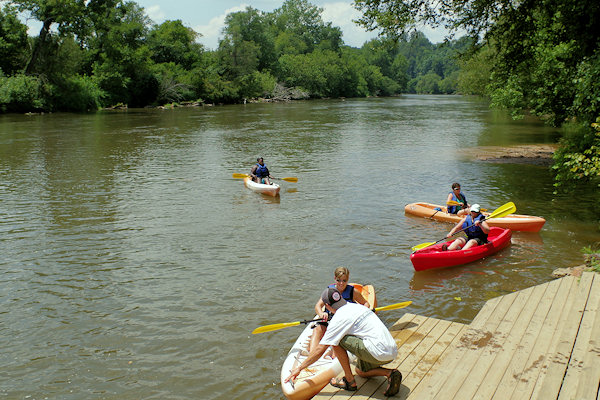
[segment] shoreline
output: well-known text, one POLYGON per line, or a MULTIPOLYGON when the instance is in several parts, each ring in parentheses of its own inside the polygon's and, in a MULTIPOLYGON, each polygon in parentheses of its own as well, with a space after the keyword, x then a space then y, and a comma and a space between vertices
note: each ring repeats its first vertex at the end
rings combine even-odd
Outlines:
POLYGON ((553 155, 558 148, 558 144, 533 144, 529 145, 519 145, 506 147, 494 146, 484 146, 466 149, 463 152, 464 155, 475 160, 496 163, 508 163, 529 164, 543 166, 550 166, 553 162, 553 155))

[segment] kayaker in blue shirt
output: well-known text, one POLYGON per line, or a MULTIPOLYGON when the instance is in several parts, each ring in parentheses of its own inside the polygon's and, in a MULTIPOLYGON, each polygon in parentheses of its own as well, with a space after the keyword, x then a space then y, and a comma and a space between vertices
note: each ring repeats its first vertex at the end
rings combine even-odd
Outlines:
POLYGON ((264 163, 263 157, 257 158, 257 163, 252 168, 250 172, 250 176, 251 176, 254 182, 271 185, 270 179, 274 178, 271 176, 267 167, 264 163))
POLYGON ((468 214, 468 204, 465 195, 461 192, 461 188, 460 184, 456 182, 452 184, 452 191, 448 195, 447 202, 457 202, 462 204, 460 206, 454 205, 447 205, 447 213, 451 214, 455 214, 461 216, 468 214))
POLYGON ((487 235, 489 234, 490 228, 485 220, 485 216, 480 213, 480 206, 477 204, 473 204, 470 208, 470 214, 463 218, 453 227, 446 237, 449 238, 456 232, 463 229, 467 237, 460 237, 453 241, 449 246, 445 243, 442 247, 442 250, 465 250, 475 246, 487 243, 487 235))

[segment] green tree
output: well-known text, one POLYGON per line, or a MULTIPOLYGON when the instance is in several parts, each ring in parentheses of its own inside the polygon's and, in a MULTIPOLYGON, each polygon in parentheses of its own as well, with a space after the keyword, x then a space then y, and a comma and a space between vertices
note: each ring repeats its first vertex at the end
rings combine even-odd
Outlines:
POLYGON ((275 46, 275 41, 274 36, 270 27, 270 21, 263 13, 248 6, 245 11, 232 13, 227 16, 225 22, 224 37, 219 46, 224 62, 234 76, 249 74, 257 70, 270 69, 276 61, 275 46), (245 63, 250 63, 250 65, 245 65, 245 63))
MULTIPOLYGON (((525 111, 529 111, 545 119, 553 125, 562 125, 570 121, 576 121, 577 129, 569 128, 569 133, 561 143, 564 149, 556 153, 557 169, 564 172, 562 164, 572 166, 571 161, 576 160, 596 166, 598 161, 585 152, 594 153, 592 139, 595 135, 591 125, 599 114, 597 94, 587 95, 589 91, 576 84, 580 78, 586 80, 586 69, 593 76, 594 60, 600 49, 600 30, 596 28, 600 15, 600 6, 597 1, 547 0, 527 2, 508 3, 502 0, 451 0, 441 3, 430 0, 355 0, 356 7, 364 13, 359 22, 369 29, 380 28, 389 35, 401 36, 415 29, 416 24, 442 25, 451 30, 464 29, 482 51, 486 48, 480 44, 489 43, 493 51, 484 55, 483 59, 493 56, 489 85, 485 88, 494 106, 510 109, 515 116, 525 111)), ((557 186, 561 186, 561 180, 584 182, 592 182, 597 176, 595 167, 586 169, 587 173, 575 175, 564 173, 557 173, 557 186)))
POLYGON ((16 9, 7 4, 0 12, 0 71, 7 75, 12 75, 18 71, 23 70, 26 64, 28 53, 28 47, 27 26, 20 22, 18 18, 16 9))
POLYGON ((271 20, 275 30, 278 34, 282 32, 289 32, 295 35, 305 43, 306 47, 306 53, 310 53, 317 48, 324 50, 338 51, 342 45, 342 36, 341 29, 337 27, 333 27, 331 23, 324 23, 321 16, 323 9, 311 4, 306 0, 286 0, 281 7, 273 11, 270 15, 271 20))
POLYGON ((187 70, 192 69, 194 65, 201 61, 203 46, 196 41, 198 34, 190 28, 184 26, 180 19, 175 21, 166 21, 159 25, 154 26, 149 33, 146 42, 151 53, 151 59, 156 63, 174 63, 180 65, 187 70))

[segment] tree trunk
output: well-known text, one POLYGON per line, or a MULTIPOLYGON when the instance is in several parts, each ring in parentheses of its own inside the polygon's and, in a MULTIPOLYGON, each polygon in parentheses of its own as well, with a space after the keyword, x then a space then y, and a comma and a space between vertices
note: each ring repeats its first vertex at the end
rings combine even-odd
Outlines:
POLYGON ((46 46, 46 42, 47 38, 50 33, 50 27, 54 20, 50 18, 43 21, 43 24, 37 41, 35 41, 34 47, 31 58, 24 72, 28 75, 34 74, 39 72, 37 69, 44 50, 46 46))

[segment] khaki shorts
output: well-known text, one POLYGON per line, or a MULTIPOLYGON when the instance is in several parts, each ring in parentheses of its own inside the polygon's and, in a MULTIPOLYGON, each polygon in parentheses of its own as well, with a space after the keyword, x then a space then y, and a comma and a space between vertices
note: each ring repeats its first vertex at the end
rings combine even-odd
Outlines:
POLYGON ((352 335, 347 335, 340 341, 339 346, 353 354, 358 358, 357 366, 363 373, 391 362, 393 360, 381 361, 373 357, 366 348, 362 339, 352 335))

